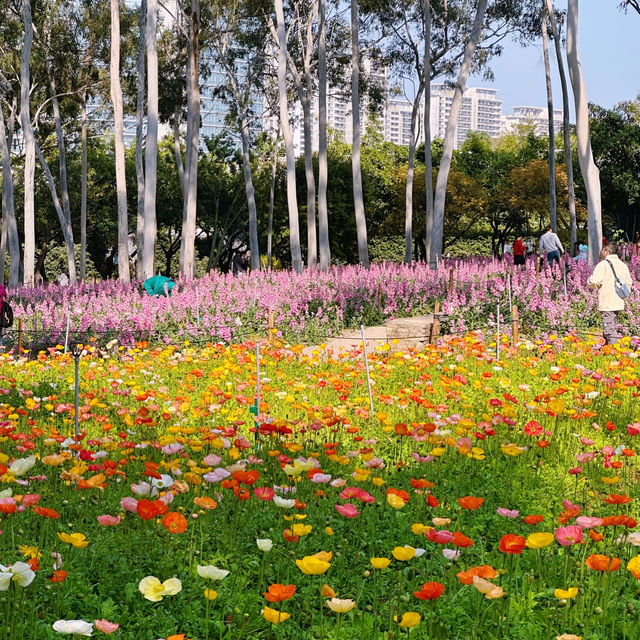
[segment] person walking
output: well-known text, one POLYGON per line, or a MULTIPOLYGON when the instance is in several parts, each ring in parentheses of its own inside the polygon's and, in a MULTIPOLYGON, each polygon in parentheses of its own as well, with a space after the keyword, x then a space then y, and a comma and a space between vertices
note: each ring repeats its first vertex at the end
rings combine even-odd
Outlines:
POLYGON ((514 265, 519 266, 526 266, 526 257, 525 259, 526 248, 522 236, 518 236, 514 242, 513 247, 514 265))
POLYGON ((590 285, 598 288, 598 308, 602 316, 603 334, 606 344, 616 344, 620 338, 617 325, 617 314, 625 308, 625 298, 629 295, 632 285, 632 280, 628 267, 617 255, 618 248, 616 243, 610 242, 602 247, 600 254, 600 260, 587 282, 590 285), (625 291, 622 285, 626 285, 625 291))
POLYGON ((556 233, 554 233, 551 226, 547 226, 543 235, 541 236, 539 246, 539 251, 541 255, 546 255, 547 261, 551 269, 552 276, 554 276, 554 264, 558 263, 558 269, 560 269, 560 258, 561 254, 564 255, 565 251, 563 246, 559 238, 556 233))

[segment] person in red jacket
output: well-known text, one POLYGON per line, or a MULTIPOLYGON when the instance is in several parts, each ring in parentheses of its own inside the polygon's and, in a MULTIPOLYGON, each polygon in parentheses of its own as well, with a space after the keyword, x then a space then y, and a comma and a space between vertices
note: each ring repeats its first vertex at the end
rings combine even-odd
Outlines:
POLYGON ((525 254, 526 252, 526 248, 523 242, 522 236, 518 236, 515 241, 513 246, 514 264, 515 265, 525 266, 526 262, 525 254))

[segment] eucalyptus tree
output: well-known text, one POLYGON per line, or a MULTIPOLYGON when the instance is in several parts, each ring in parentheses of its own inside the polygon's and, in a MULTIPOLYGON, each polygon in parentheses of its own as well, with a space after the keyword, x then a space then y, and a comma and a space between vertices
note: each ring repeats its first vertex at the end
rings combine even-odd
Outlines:
POLYGON ((320 269, 326 269, 331 261, 327 197, 328 173, 327 126, 327 6, 326 0, 318 0, 318 141, 318 229, 319 251, 319 263, 320 269))
POLYGON ((145 61, 147 0, 141 0, 139 10, 138 33, 137 70, 136 113, 136 132, 135 157, 137 196, 136 217, 136 276, 139 280, 143 277, 141 256, 144 242, 144 202, 145 184, 143 152, 144 148, 144 128, 146 68, 145 61))
POLYGON ((576 118, 576 130, 578 145, 578 156, 587 196, 588 218, 588 232, 589 260, 590 264, 594 264, 598 261, 600 249, 602 245, 601 200, 599 171, 593 159, 590 138, 588 104, 578 47, 578 13, 579 5, 578 0, 568 0, 567 19, 567 58, 570 77, 574 95, 576 118))

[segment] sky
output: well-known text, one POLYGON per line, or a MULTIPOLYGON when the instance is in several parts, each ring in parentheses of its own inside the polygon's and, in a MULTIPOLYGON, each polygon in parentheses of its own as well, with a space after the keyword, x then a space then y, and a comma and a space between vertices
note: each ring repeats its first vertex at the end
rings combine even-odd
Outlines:
MULTIPOLYGON (((618 8, 619 0, 582 0, 580 4, 579 25, 579 49, 588 99, 601 106, 609 108, 622 101, 634 99, 640 92, 640 15, 631 9, 626 14, 618 8)), ((513 41, 507 41, 501 56, 493 60, 490 65, 495 75, 493 82, 471 77, 467 86, 488 86, 499 90, 498 97, 503 100, 503 113, 511 113, 514 106, 546 106, 546 88, 541 40, 525 49, 513 41)), ((562 100, 559 77, 556 71, 553 76, 554 108, 561 108, 562 100)), ((553 41, 550 41, 552 71, 556 66, 553 41)), ((566 0, 554 3, 557 9, 566 10, 566 0)), ((574 108, 570 97, 572 122, 574 119, 574 108)))

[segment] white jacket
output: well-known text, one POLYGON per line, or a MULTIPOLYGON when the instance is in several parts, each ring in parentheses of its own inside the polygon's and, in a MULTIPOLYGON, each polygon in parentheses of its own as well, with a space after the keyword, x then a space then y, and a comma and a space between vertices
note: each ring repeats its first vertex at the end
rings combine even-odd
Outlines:
POLYGON ((600 311, 619 311, 625 309, 625 300, 618 296, 615 290, 615 280, 613 271, 607 260, 612 264, 618 278, 620 280, 631 288, 632 284, 631 276, 627 265, 616 255, 609 255, 606 260, 600 261, 596 266, 592 274, 587 281, 589 285, 599 287, 598 300, 598 307, 600 311))

